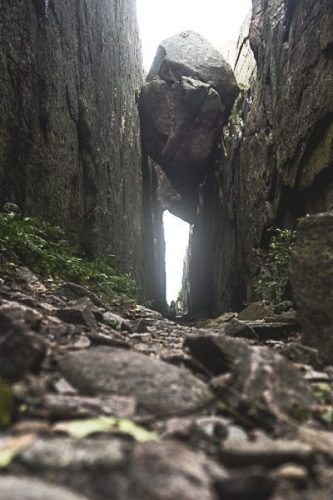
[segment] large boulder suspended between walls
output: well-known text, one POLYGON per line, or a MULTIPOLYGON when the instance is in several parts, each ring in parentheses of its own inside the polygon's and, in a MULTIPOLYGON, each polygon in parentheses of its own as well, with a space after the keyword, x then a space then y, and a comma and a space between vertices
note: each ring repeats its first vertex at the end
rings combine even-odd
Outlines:
POLYGON ((187 31, 163 41, 159 47, 152 66, 142 90, 139 103, 144 151, 161 165, 173 185, 185 201, 190 200, 193 205, 199 183, 203 180, 221 127, 226 122, 239 91, 232 69, 216 49, 198 33, 187 31))

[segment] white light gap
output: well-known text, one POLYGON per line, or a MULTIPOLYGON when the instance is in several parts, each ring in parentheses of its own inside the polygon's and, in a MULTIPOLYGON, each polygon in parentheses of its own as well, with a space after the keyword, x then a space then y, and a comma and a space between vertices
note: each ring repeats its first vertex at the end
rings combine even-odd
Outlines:
POLYGON ((190 225, 182 220, 176 217, 166 210, 163 215, 163 219, 166 245, 166 266, 167 288, 167 302, 176 301, 182 285, 183 266, 184 258, 186 254, 189 240, 189 235, 190 225))

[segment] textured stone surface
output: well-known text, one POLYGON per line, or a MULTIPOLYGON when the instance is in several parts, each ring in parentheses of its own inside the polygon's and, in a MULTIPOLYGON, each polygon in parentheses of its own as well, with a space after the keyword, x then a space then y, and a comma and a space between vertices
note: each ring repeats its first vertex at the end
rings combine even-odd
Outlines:
POLYGON ((18 304, 6 301, 0 307, 0 377, 12 381, 20 380, 25 375, 30 372, 38 372, 46 352, 46 347, 42 339, 33 333, 29 328, 36 325, 36 318, 38 324, 41 320, 41 316, 37 311, 18 304))
POLYGON ((116 255, 123 267, 140 275, 142 267, 142 185, 140 135, 135 93, 142 85, 141 55, 134 0, 93 0, 13 1, 1 0, 0 43, 0 205, 8 201, 17 203, 25 213, 37 215, 61 225, 91 253, 98 255, 108 253, 116 255))
POLYGON ((224 403, 246 418, 269 430, 276 424, 287 424, 290 419, 301 419, 308 415, 315 402, 311 389, 293 365, 282 357, 272 352, 267 348, 258 346, 252 347, 248 346, 246 342, 221 336, 200 336, 187 339, 185 345, 189 348, 191 353, 198 361, 215 375, 220 375, 213 380, 212 385, 224 403))
POLYGON ((166 280, 165 257, 165 243, 163 221, 163 211, 158 194, 158 177, 155 170, 153 162, 146 154, 143 154, 143 196, 145 201, 144 206, 144 219, 143 230, 144 252, 145 258, 143 264, 143 271, 146 297, 152 300, 151 307, 164 313, 167 309, 166 300, 166 280))
POLYGON ((87 500, 87 498, 74 493, 67 489, 49 483, 26 477, 27 478, 21 478, 8 476, 0 478, 0 496, 2 500, 12 500, 16 499, 25 500, 87 500))
POLYGON ((213 399, 213 395, 205 384, 194 377, 187 371, 139 353, 109 348, 96 348, 88 351, 70 354, 61 361, 62 370, 67 380, 83 394, 102 393, 118 394, 125 396, 134 396, 138 402, 138 408, 143 411, 157 415, 175 415, 193 412, 209 404, 213 399))
POLYGON ((254 329, 250 326, 249 326, 244 322, 239 321, 235 318, 234 318, 229 322, 228 322, 226 326, 224 331, 227 336, 234 337, 241 337, 249 339, 254 339, 254 340, 258 339, 258 337, 254 329))
POLYGON ((294 463, 309 464, 313 458, 313 451, 311 446, 300 441, 276 440, 271 439, 263 434, 257 433, 257 436, 252 441, 239 438, 237 436, 229 438, 223 442, 221 450, 222 462, 231 466, 235 467, 251 464, 261 465, 268 468, 277 466, 283 463, 294 463))
POLYGON ((145 152, 162 166, 173 186, 179 193, 185 206, 181 211, 182 217, 192 223, 195 219, 198 196, 198 187, 206 174, 222 123, 226 121, 233 103, 238 93, 238 88, 232 70, 219 52, 197 33, 187 31, 174 36, 162 42, 159 47, 139 100, 142 135, 145 152))
POLYGON ((332 148, 333 132, 333 5, 331 0, 305 0, 299 3, 292 0, 256 0, 250 30, 250 41, 256 57, 258 69, 256 82, 233 107, 228 127, 224 129, 224 143, 226 155, 216 159, 215 172, 208 176, 203 192, 203 201, 192 241, 192 261, 189 272, 190 289, 203 291, 193 302, 193 313, 206 308, 216 315, 229 310, 240 310, 244 303, 254 300, 252 284, 261 266, 263 254, 268 242, 267 229, 273 226, 293 226, 297 218, 309 213, 331 210, 333 206, 332 148), (204 223, 210 220, 210 230, 204 223), (207 301, 207 290, 210 296, 207 301))
POLYGON ((318 349, 319 353, 323 360, 332 365, 333 360, 333 212, 314 215, 303 219, 298 228, 296 244, 291 265, 291 278, 293 293, 297 306, 298 319, 304 330, 304 342, 318 349))
POLYGON ((175 81, 172 85, 167 81, 156 79, 148 82, 143 86, 140 101, 141 121, 145 151, 168 171, 175 170, 186 171, 190 169, 193 176, 198 176, 196 170, 200 168, 199 173, 202 177, 202 170, 205 166, 213 148, 217 133, 222 124, 222 110, 220 97, 216 91, 208 85, 193 78, 181 76, 179 80, 175 81))
POLYGON ((157 79, 148 82, 143 86, 140 98, 140 113, 144 147, 146 152, 163 167, 171 182, 182 198, 191 208, 185 209, 183 217, 189 212, 188 222, 193 222, 195 215, 195 208, 197 201, 197 189, 204 176, 208 166, 208 161, 213 149, 220 129, 222 125, 222 107, 220 98, 217 92, 207 84, 189 77, 181 77, 176 82, 172 83, 157 79))
POLYGON ((214 500, 218 497, 214 491, 214 484, 217 479, 224 479, 227 475, 225 471, 199 453, 195 453, 175 442, 167 441, 159 443, 147 443, 136 448, 134 452, 129 472, 129 485, 125 498, 129 500, 151 500, 163 500, 179 498, 186 500, 214 500))
POLYGON ((225 118, 227 117, 235 99, 238 94, 238 90, 232 69, 219 52, 203 37, 198 33, 191 31, 185 31, 167 39, 162 42, 159 47, 148 76, 148 81, 158 76, 161 80, 172 82, 179 80, 183 77, 190 77, 194 79, 208 84, 214 88, 220 96, 223 105, 225 118))
MULTIPOLYGON (((0 439, 0 455, 5 459, 8 453, 18 453, 10 465, 2 470, 1 477, 10 476, 10 499, 23 498, 26 490, 30 496, 25 500, 49 498, 35 481, 36 477, 46 483, 52 499, 65 490, 65 499, 71 498, 72 491, 91 500, 142 500, 173 500, 178 497, 193 500, 222 500, 270 499, 274 493, 277 500, 332 499, 332 433, 329 429, 332 407, 330 373, 317 373, 309 366, 305 366, 302 352, 296 353, 303 365, 294 367, 275 354, 277 349, 282 350, 285 342, 271 342, 264 348, 259 344, 252 348, 251 341, 231 339, 220 334, 233 317, 234 313, 225 314, 216 321, 204 322, 204 327, 174 324, 157 312, 141 306, 106 307, 108 313, 117 314, 119 324, 145 321, 147 332, 115 331, 106 325, 101 314, 95 314, 97 325, 95 333, 103 337, 116 335, 127 340, 131 351, 82 345, 84 326, 66 323, 52 315, 69 304, 54 294, 53 284, 36 282, 27 292, 27 283, 20 281, 18 272, 12 282, 0 279, 0 297, 7 297, 6 312, 44 338, 49 347, 39 373, 25 378, 13 386, 20 408, 11 424, 6 420, 10 410, 5 398, 0 399, 3 423, 7 425, 0 439), (21 307, 12 296, 30 298, 36 309, 21 307), (24 493, 12 481, 13 476, 20 479, 29 475, 24 493), (94 433, 78 439, 67 434, 79 430, 94 433), (61 364, 73 383, 82 394, 66 381, 61 371, 61 364), (308 414, 313 384, 317 400, 308 414), (202 380, 208 381, 218 395, 212 397, 202 380), (110 416, 121 418, 111 430, 108 426, 110 416), (298 426, 299 419, 307 414, 306 426, 298 426), (306 381, 301 375, 306 369, 306 381), (154 440, 140 444, 146 438, 154 440), (64 357, 62 364, 55 362, 64 357)), ((298 339, 291 335, 287 346, 298 346, 298 339)), ((11 352, 7 362, 16 358, 11 352)), ((95 342, 93 332, 86 332, 95 342)), ((3 385, 4 396, 9 390, 3 385)), ((311 356, 306 362, 312 365, 311 356)))
POLYGON ((97 325, 94 314, 95 310, 97 309, 93 302, 87 297, 84 297, 76 301, 73 301, 63 308, 58 311, 57 316, 62 320, 68 323, 82 325, 86 326, 92 329, 97 327, 97 325))
POLYGON ((37 470, 46 477, 51 476, 57 481, 81 492, 85 491, 89 498, 105 499, 111 495, 116 500, 164 500, 179 497, 188 500, 216 500, 215 483, 219 481, 223 482, 227 477, 227 471, 200 452, 194 452, 175 441, 148 442, 142 445, 116 438, 107 439, 102 440, 88 439, 83 442, 78 440, 61 438, 44 440, 40 439, 20 457, 20 463, 26 467, 37 470))
POLYGON ((128 453, 130 446, 125 442, 120 439, 114 438, 105 439, 101 442, 91 438, 85 440, 80 442, 74 439, 56 437, 55 439, 40 439, 35 442, 32 447, 25 451, 20 458, 21 463, 29 467, 35 467, 40 470, 67 471, 70 473, 77 472, 90 468, 106 467, 110 470, 118 468, 126 463, 128 453))
POLYGON ((272 307, 264 302, 255 302, 248 305, 243 309, 240 312, 237 318, 241 321, 251 321, 264 320, 274 312, 272 307))
POLYGON ((249 87, 254 83, 257 70, 255 58, 250 45, 249 36, 249 32, 252 12, 249 12, 244 21, 237 41, 227 42, 221 47, 221 52, 232 68, 238 83, 240 85, 249 87))

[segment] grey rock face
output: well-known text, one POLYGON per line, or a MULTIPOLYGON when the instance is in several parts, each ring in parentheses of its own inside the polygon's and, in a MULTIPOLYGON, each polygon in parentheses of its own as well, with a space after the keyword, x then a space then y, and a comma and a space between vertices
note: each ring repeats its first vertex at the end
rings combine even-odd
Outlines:
POLYGON ((165 171, 172 184, 189 207, 184 210, 190 223, 194 221, 198 194, 198 186, 207 171, 209 160, 216 143, 218 133, 223 123, 227 118, 233 103, 238 93, 238 89, 233 72, 220 53, 198 34, 191 32, 183 32, 161 43, 146 82, 141 93, 139 104, 143 142, 145 150, 165 171))
POLYGON ((0 306, 0 377, 12 381, 16 381, 22 379, 27 373, 38 371, 46 353, 46 347, 42 339, 31 331, 30 327, 35 325, 42 318, 37 312, 30 308, 9 302, 6 302, 0 306))
POLYGON ((273 310, 272 306, 268 305, 264 302, 255 302, 248 305, 243 309, 241 311, 238 316, 238 319, 242 321, 253 321, 262 320, 273 314, 273 310))
POLYGON ((0 41, 0 205, 8 201, 17 203, 25 213, 41 216, 62 226, 92 254, 99 255, 107 252, 117 255, 124 268, 140 274, 142 267, 142 186, 140 133, 135 93, 142 85, 141 55, 134 0, 41 1, 1 0, 0 41))
POLYGON ((84 325, 92 329, 97 327, 97 325, 94 314, 95 310, 97 309, 93 302, 87 297, 84 297, 76 301, 73 301, 67 305, 67 307, 63 308, 58 311, 57 316, 64 321, 73 324, 84 325))
MULTIPOLYGON (((194 452, 178 442, 171 440, 141 444, 114 438, 90 439, 83 441, 61 438, 45 440, 40 439, 28 450, 24 452, 20 459, 20 463, 32 469, 37 468, 40 473, 57 481, 79 491, 84 491, 89 498, 124 500, 156 500, 173 499, 179 497, 188 500, 215 500, 215 481, 225 481, 228 475, 224 468, 215 463, 198 451, 194 452)), ((30 500, 30 497, 21 497, 25 500, 30 500)), ((53 500, 59 500, 55 495, 53 500)), ((73 500, 69 495, 68 500, 73 500)))
POLYGON ((183 77, 171 86, 163 80, 154 80, 144 85, 140 100, 140 104, 143 134, 145 148, 148 154, 167 170, 174 168, 182 170, 192 169, 195 176, 197 167, 203 167, 211 151, 217 131, 222 124, 222 111, 220 98, 217 93, 208 85, 188 77, 183 77))
POLYGON ((173 82, 178 81, 183 77, 190 77, 194 79, 208 84, 217 91, 220 96, 223 105, 224 117, 226 118, 238 93, 238 87, 232 70, 219 51, 214 48, 207 40, 198 33, 191 31, 187 31, 178 34, 163 41, 159 47, 148 76, 148 81, 158 76, 161 79, 167 82, 173 82))
POLYGON ((235 318, 234 318, 226 325, 225 329, 225 333, 227 336, 234 337, 242 337, 248 339, 254 339, 254 340, 258 339, 258 337, 254 329, 250 326, 249 326, 244 322, 239 321, 235 318))
POLYGON ((57 438, 55 439, 40 439, 35 442, 32 447, 25 451, 22 455, 21 462, 29 467, 35 467, 43 471, 48 470, 58 471, 81 472, 85 469, 102 468, 107 468, 110 470, 123 466, 127 460, 128 451, 130 447, 126 443, 117 438, 105 439, 101 442, 90 438, 80 442, 76 440, 67 438, 57 438))
POLYGON ((333 206, 332 150, 333 128, 333 89, 332 85, 333 7, 331 0, 295 2, 291 0, 255 0, 250 30, 250 41, 256 57, 258 70, 256 82, 235 106, 228 125, 224 130, 225 155, 217 160, 215 170, 207 180, 207 188, 204 193, 203 208, 192 249, 193 258, 190 288, 205 291, 195 305, 196 311, 205 306, 206 291, 204 279, 208 281, 211 292, 210 307, 214 315, 230 310, 239 310, 243 303, 254 300, 252 284, 262 263, 263 248, 267 229, 272 226, 289 226, 305 214, 331 210, 333 206), (210 220, 211 230, 208 234, 204 223, 210 220), (201 241, 202 251, 195 253, 194 245, 199 246, 201 241), (197 270, 202 268, 201 279, 197 282, 197 270), (206 247, 214 250, 205 252, 206 247))
POLYGON ((96 348, 88 351, 69 354, 61 362, 61 368, 67 380, 83 394, 106 393, 127 396, 133 396, 137 399, 138 407, 142 411, 157 415, 179 415, 192 412, 209 404, 213 399, 213 395, 205 384, 185 370, 139 353, 117 349, 107 348, 96 348))
POLYGON ((314 215, 303 219, 299 226, 295 249, 291 266, 291 279, 294 297, 298 308, 298 319, 304 330, 304 343, 317 348, 323 360, 332 365, 333 359, 333 212, 314 215))
POLYGON ((213 380, 212 385, 223 402, 247 418, 265 428, 269 429, 278 423, 287 424, 290 419, 298 418, 310 412, 311 406, 315 404, 315 400, 311 390, 297 370, 290 362, 266 348, 257 346, 253 347, 248 346, 246 342, 225 337, 201 336, 187 339, 185 343, 198 361, 215 375, 220 375, 213 380))
POLYGON ((225 471, 199 453, 195 453, 175 442, 169 441, 158 443, 147 443, 135 448, 129 474, 129 484, 126 497, 129 500, 160 500, 180 498, 187 500, 214 500, 218 497, 214 491, 214 482, 218 479, 223 480, 227 475, 225 471))
POLYGON ((67 489, 45 482, 40 481, 32 478, 21 478, 8 476, 0 478, 0 496, 2 500, 12 500, 16 499, 25 500, 87 500, 87 498, 76 494, 67 489))
POLYGON ((172 184, 182 197, 193 208, 189 218, 189 222, 193 221, 197 199, 197 188, 204 175, 207 166, 207 162, 217 138, 217 133, 222 125, 222 109, 220 97, 217 92, 208 85, 188 77, 181 77, 179 81, 171 84, 159 79, 148 82, 143 86, 140 99, 140 111, 143 140, 145 151, 163 167, 172 184))
POLYGON ((261 465, 268 468, 285 463, 298 463, 305 464, 310 463, 313 458, 313 451, 310 445, 306 444, 301 441, 274 440, 263 434, 257 432, 256 439, 252 441, 236 437, 231 437, 224 441, 221 452, 223 463, 233 466, 243 466, 249 464, 261 465))
POLYGON ((243 24, 237 42, 227 42, 221 47, 221 51, 226 60, 227 60, 233 69, 237 82, 241 85, 250 86, 254 83, 256 76, 256 63, 253 52, 250 45, 249 36, 249 32, 251 21, 251 13, 250 11, 243 24))

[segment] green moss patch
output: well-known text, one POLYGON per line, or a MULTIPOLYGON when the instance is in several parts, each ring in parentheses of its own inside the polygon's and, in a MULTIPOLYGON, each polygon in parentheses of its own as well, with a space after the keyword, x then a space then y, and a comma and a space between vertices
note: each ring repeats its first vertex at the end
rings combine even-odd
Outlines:
POLYGON ((13 211, 0 213, 0 269, 3 273, 7 271, 12 263, 29 267, 33 272, 42 278, 48 279, 50 278, 59 283, 69 281, 88 287, 101 295, 104 300, 112 300, 122 298, 137 301, 139 300, 139 290, 135 282, 129 274, 122 273, 113 265, 103 260, 90 261, 81 254, 78 248, 69 242, 60 228, 47 223, 36 218, 24 217, 13 211))
POLYGON ((287 300, 286 293, 289 280, 289 264, 292 253, 294 249, 296 234, 295 230, 278 228, 273 230, 271 239, 266 256, 263 263, 259 279, 255 287, 256 293, 261 300, 265 300, 269 302, 274 306, 275 312, 279 313, 290 309, 293 305, 292 301, 287 300))

